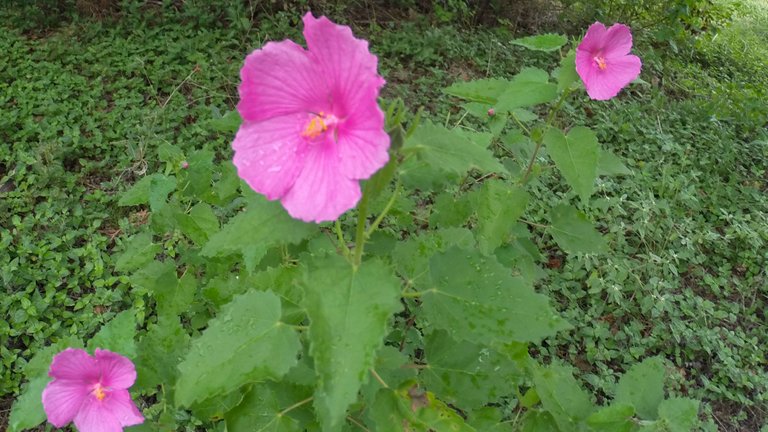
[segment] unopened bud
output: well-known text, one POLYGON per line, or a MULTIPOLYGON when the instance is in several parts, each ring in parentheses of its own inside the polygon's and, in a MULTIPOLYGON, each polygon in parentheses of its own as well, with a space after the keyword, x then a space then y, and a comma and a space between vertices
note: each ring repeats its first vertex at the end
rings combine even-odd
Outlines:
POLYGON ((181 166, 182 169, 188 169, 189 167, 189 163, 185 160, 186 161, 182 161, 180 166, 181 166))
POLYGON ((489 117, 493 117, 495 114, 495 110, 492 108, 490 108, 487 112, 487 113, 489 117))

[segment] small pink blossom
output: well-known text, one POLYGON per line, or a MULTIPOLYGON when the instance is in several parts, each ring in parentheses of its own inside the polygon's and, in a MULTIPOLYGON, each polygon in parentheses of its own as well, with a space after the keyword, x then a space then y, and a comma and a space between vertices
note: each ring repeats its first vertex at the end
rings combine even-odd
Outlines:
POLYGON ((96 349, 93 358, 85 350, 69 348, 54 356, 48 375, 54 379, 46 386, 42 394, 42 403, 49 422, 60 429, 72 421, 80 432, 120 432, 124 427, 143 423, 144 419, 131 398, 127 389, 133 384, 136 378, 136 372, 133 364, 128 358, 106 350, 96 349))
POLYGON ((188 161, 184 160, 186 161, 182 161, 180 165, 181 168, 186 170, 187 169, 188 169, 190 165, 189 165, 188 161))
POLYGON ((495 110, 492 108, 490 108, 489 110, 488 108, 487 114, 490 118, 491 117, 495 116, 495 110))
POLYGON ((334 220, 356 205, 361 196, 359 181, 368 178, 387 163, 390 140, 384 129, 384 115, 377 103, 379 91, 386 81, 377 73, 377 57, 369 52, 367 41, 354 38, 350 27, 335 24, 324 17, 316 18, 308 12, 303 18, 307 50, 289 40, 269 43, 248 55, 241 70, 240 101, 237 107, 243 121, 232 145, 235 152, 233 162, 240 176, 255 190, 271 200, 279 199, 292 217, 317 222, 334 220))
POLYGON ((601 22, 595 22, 589 28, 584 38, 578 47, 576 53, 576 69, 584 84, 590 98, 597 100, 607 100, 616 96, 620 90, 639 76, 642 64, 641 60, 637 56, 629 54, 632 47, 632 36, 628 27, 622 24, 615 24, 607 29, 601 22))

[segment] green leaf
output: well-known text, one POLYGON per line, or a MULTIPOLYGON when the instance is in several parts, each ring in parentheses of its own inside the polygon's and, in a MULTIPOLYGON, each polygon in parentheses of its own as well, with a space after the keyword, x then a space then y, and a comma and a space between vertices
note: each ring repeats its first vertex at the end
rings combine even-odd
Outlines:
POLYGON ((42 403, 42 393, 50 378, 44 375, 33 378, 29 381, 19 397, 13 403, 8 421, 8 432, 14 432, 32 429, 46 420, 46 415, 42 403))
POLYGON ((213 173, 213 163, 214 153, 209 150, 198 150, 188 155, 187 161, 188 163, 188 168, 183 170, 179 173, 179 189, 184 195, 199 198, 208 198, 211 193, 213 173))
POLYGON ((471 199, 477 215, 477 236, 480 250, 485 254, 491 254, 499 246, 506 243, 518 219, 523 213, 527 205, 529 197, 525 190, 516 186, 511 186, 500 180, 491 179, 484 182, 479 190, 474 193, 471 199))
MULTIPOLYGON (((177 367, 188 349, 190 338, 182 326, 178 316, 160 315, 156 324, 150 325, 147 332, 139 342, 136 366, 140 372, 137 377, 136 390, 151 393, 158 385, 175 382, 178 375, 177 367)), ((170 385, 165 391, 172 391, 170 385)))
POLYGON ((202 249, 201 254, 208 257, 221 257, 236 253, 241 253, 245 260, 246 267, 251 271, 256 267, 266 252, 268 248, 286 243, 297 243, 315 232, 316 225, 304 223, 290 217, 278 202, 271 202, 260 196, 255 196, 245 211, 238 214, 222 227, 220 231, 212 236, 202 249))
POLYGON ((518 108, 532 106, 552 101, 557 98, 557 85, 548 82, 549 75, 545 71, 535 68, 526 68, 516 75, 498 98, 497 102, 494 108, 498 113, 509 112, 518 108))
POLYGON ((632 175, 632 171, 626 167, 621 159, 613 153, 607 150, 601 149, 600 151, 597 169, 597 175, 632 175))
POLYGON ((299 421, 288 414, 281 414, 282 410, 305 399, 308 397, 293 387, 285 384, 278 385, 264 383, 255 385, 246 395, 242 403, 225 415, 226 423, 228 432, 301 432, 305 430, 299 421))
POLYGON ((587 418, 595 409, 587 392, 583 390, 572 374, 571 369, 560 365, 551 365, 547 367, 537 367, 534 371, 533 381, 537 392, 545 409, 551 414, 561 431, 577 431, 579 423, 587 418))
POLYGON ((425 386, 447 403, 465 410, 478 408, 492 402, 498 402, 501 398, 514 393, 516 385, 523 378, 523 372, 516 367, 515 363, 497 352, 484 346, 465 341, 458 342, 449 337, 447 332, 438 330, 427 336, 424 349, 427 365, 420 373, 425 386))
POLYGON ((660 420, 666 424, 668 432, 688 432, 693 430, 698 424, 699 401, 686 398, 671 398, 661 402, 658 408, 658 415, 660 420))
POLYGON ((550 34, 544 34, 515 39, 510 42, 511 44, 521 46, 531 50, 549 52, 557 50, 567 43, 568 41, 567 37, 557 34, 548 33, 550 34))
POLYGON ((483 79, 465 82, 458 82, 443 90, 447 94, 471 101, 489 104, 495 104, 499 97, 510 83, 509 80, 494 78, 483 79))
POLYGON ((547 296, 535 293, 532 287, 521 278, 511 276, 509 270, 501 265, 494 257, 486 257, 474 250, 463 250, 457 247, 452 247, 445 252, 434 255, 430 260, 430 269, 432 285, 422 296, 424 316, 432 326, 448 331, 457 340, 475 341, 481 340, 491 343, 498 343, 538 341, 570 327, 550 306, 547 296))
POLYGON ((152 294, 157 304, 157 309, 160 314, 178 315, 186 311, 192 302, 197 288, 197 280, 193 273, 185 274, 178 280, 175 262, 169 261, 162 262, 153 261, 132 275, 131 280, 132 284, 143 288, 148 292, 152 294))
POLYGON ((561 92, 572 87, 573 83, 578 81, 580 79, 575 67, 575 51, 571 50, 566 56, 562 58, 560 65, 553 73, 553 77, 558 81, 558 91, 561 92))
POLYGON ((525 123, 534 121, 538 120, 539 116, 532 112, 526 109, 520 108, 515 108, 510 114, 514 116, 518 121, 525 123))
POLYGON ((102 327, 96 335, 88 341, 88 350, 92 352, 97 348, 104 349, 115 352, 132 359, 136 357, 136 344, 134 339, 136 332, 136 314, 134 310, 127 310, 120 313, 102 327))
POLYGON ((471 231, 465 228, 446 228, 420 234, 396 245, 395 250, 392 256, 398 273, 408 283, 419 289, 431 289, 429 266, 429 258, 439 251, 444 251, 455 245, 465 249, 471 249, 476 247, 476 241, 471 231))
MULTIPOLYGON (((486 149, 490 135, 486 134, 467 134, 454 130, 450 130, 438 125, 425 121, 417 129, 414 134, 406 143, 402 151, 414 151, 417 157, 423 164, 443 171, 461 175, 465 174, 469 169, 474 168, 484 172, 497 172, 504 173, 507 171, 497 160, 490 151, 486 149)), ((411 169, 419 169, 421 165, 417 165, 411 169)))
POLYGON ((178 225, 182 232, 198 245, 203 246, 209 239, 209 237, 216 233, 219 229, 219 222, 212 208, 209 204, 202 202, 191 208, 189 214, 179 214, 178 225))
POLYGON ((640 417, 647 420, 657 419, 657 410, 664 397, 664 385, 665 369, 663 361, 660 357, 651 357, 638 364, 632 366, 620 379, 616 389, 615 403, 632 404, 640 417))
POLYGON ((521 432, 565 432, 559 430, 551 414, 545 411, 528 411, 521 421, 521 425, 518 430, 521 432))
POLYGON ((513 432, 512 425, 508 422, 503 422, 503 414, 500 408, 488 406, 473 411, 469 413, 468 424, 479 431, 486 432, 513 432))
POLYGON ((635 426, 632 416, 636 413, 633 405, 621 404, 614 404, 614 405, 603 407, 589 416, 586 423, 596 432, 631 432, 635 426))
POLYGON ((165 142, 158 145, 158 159, 161 161, 166 163, 166 168, 165 173, 173 172, 173 170, 178 168, 185 158, 184 153, 180 148, 169 143, 165 142))
POLYGON ((336 254, 307 264, 302 284, 305 291, 305 307, 310 319, 309 337, 311 354, 314 360, 318 378, 314 404, 324 431, 336 430, 342 423, 348 406, 357 399, 358 391, 369 375, 369 369, 373 366, 377 350, 382 346, 391 316, 400 310, 400 283, 389 268, 379 261, 371 260, 365 262, 356 270, 345 260, 336 254))
POLYGON ((174 190, 176 186, 176 181, 175 177, 157 173, 143 177, 123 194, 118 202, 118 206, 130 206, 150 203, 153 212, 161 207, 170 192, 174 190))
POLYGON ((124 252, 118 258, 115 265, 115 271, 124 272, 135 270, 143 266, 153 260, 157 253, 161 252, 162 246, 152 242, 152 236, 151 232, 143 232, 133 236, 126 244, 124 252))
POLYGON ((237 110, 232 110, 227 112, 221 117, 211 119, 207 123, 210 129, 217 132, 228 133, 234 133, 239 129, 242 119, 237 110))
POLYGON ((570 205, 560 204, 550 210, 551 225, 549 230, 554 239, 563 250, 569 253, 598 253, 604 251, 606 247, 605 240, 601 235, 587 219, 585 214, 570 205))
POLYGON ((435 398, 433 394, 428 392, 423 393, 414 386, 410 389, 394 391, 390 389, 381 389, 377 395, 375 402, 370 409, 370 416, 376 426, 375 431, 401 431, 405 430, 413 432, 472 432, 476 430, 465 423, 462 417, 445 404, 435 398))
POLYGON ((568 183, 581 198, 584 203, 588 202, 593 190, 596 177, 599 153, 599 146, 596 135, 590 129, 579 126, 570 130, 566 137, 559 129, 549 128, 544 135, 543 141, 550 156, 568 183))
POLYGON ((297 354, 301 346, 296 332, 280 322, 281 307, 279 298, 274 293, 253 291, 234 298, 232 302, 224 306, 216 318, 210 321, 207 329, 193 341, 190 351, 178 366, 180 373, 176 386, 175 403, 180 406, 189 406, 195 402, 232 391, 247 383, 281 378, 297 361, 297 354))

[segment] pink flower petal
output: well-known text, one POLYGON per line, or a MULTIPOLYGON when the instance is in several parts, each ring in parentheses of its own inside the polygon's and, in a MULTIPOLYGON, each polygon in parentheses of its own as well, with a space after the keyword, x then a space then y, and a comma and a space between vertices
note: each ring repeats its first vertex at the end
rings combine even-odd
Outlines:
POLYGON ((54 356, 49 371, 49 376, 57 379, 72 380, 84 383, 95 383, 99 377, 99 371, 96 360, 85 351, 81 349, 68 348, 54 356))
POLYGON ((136 406, 127 390, 112 390, 102 402, 104 406, 120 423, 124 427, 135 425, 143 423, 144 418, 136 406))
POLYGON ((87 397, 74 419, 74 423, 79 432, 122 432, 123 426, 118 419, 111 411, 103 401, 99 401, 96 397, 87 397))
POLYGON ((42 402, 48 421, 58 428, 61 428, 72 421, 78 412, 89 393, 89 388, 85 385, 78 381, 53 379, 44 389, 42 395, 42 402))
POLYGON ((308 117, 305 113, 272 118, 259 123, 243 122, 232 144, 235 152, 233 163, 237 167, 239 176, 246 181, 251 188, 272 200, 282 197, 293 185, 301 170, 304 165, 303 158, 304 150, 307 144, 301 134, 308 117))
POLYGON ((325 17, 314 18, 310 12, 303 17, 304 25, 304 35, 308 46, 309 52, 315 63, 319 65, 319 75, 325 79, 333 101, 333 113, 340 118, 345 118, 353 114, 354 110, 359 109, 360 104, 371 103, 371 94, 376 95, 378 90, 384 85, 385 81, 377 72, 377 57, 369 52, 367 41, 355 38, 349 27, 335 24, 325 17))
POLYGON ((316 112, 329 110, 330 103, 326 86, 310 56, 303 48, 289 40, 278 42, 269 42, 262 48, 253 52, 247 56, 244 66, 241 70, 241 83, 239 87, 240 101, 237 107, 244 120, 255 122, 283 115, 311 111, 316 112))
MULTIPOLYGON (((341 172, 350 179, 366 179, 387 163, 389 158, 388 151, 390 144, 390 138, 384 129, 384 115, 377 103, 369 103, 363 105, 339 127, 337 139, 341 165, 341 172)), ((371 101, 375 101, 375 95, 371 95, 371 101)))
POLYGON ((603 56, 607 58, 619 57, 627 55, 631 51, 632 45, 632 35, 628 26, 618 23, 611 26, 604 35, 603 44, 603 56))
POLYGON ((95 357, 98 363, 101 374, 101 385, 108 388, 115 389, 126 389, 133 385, 136 379, 136 371, 133 363, 127 358, 123 356, 107 350, 95 349, 95 357))
POLYGON ((616 96, 622 88, 623 88, 640 75, 641 61, 637 56, 631 55, 612 59, 608 62, 605 70, 600 70, 596 67, 589 70, 586 77, 582 76, 588 94, 592 99, 599 100, 607 100, 616 96))
POLYGON ((584 37, 576 50, 591 52, 593 56, 595 55, 604 48, 603 42, 607 31, 606 27, 600 22, 594 22, 588 29, 584 37))
POLYGON ((335 220, 343 213, 356 205, 362 195, 358 182, 347 178, 340 173, 341 164, 334 149, 335 143, 329 138, 325 142, 317 143, 308 149, 303 169, 292 188, 281 200, 283 205, 291 216, 307 222, 319 222, 335 220))

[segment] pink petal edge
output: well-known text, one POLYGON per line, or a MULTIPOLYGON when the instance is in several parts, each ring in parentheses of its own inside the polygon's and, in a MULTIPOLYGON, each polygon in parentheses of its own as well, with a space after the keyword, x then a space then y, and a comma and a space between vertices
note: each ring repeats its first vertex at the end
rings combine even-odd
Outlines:
POLYGON ((73 420, 79 411, 82 405, 89 393, 89 388, 77 381, 55 379, 45 387, 42 393, 42 403, 47 418, 49 422, 58 428, 62 428, 73 420))
POLYGON ((116 353, 107 350, 95 349, 95 357, 99 365, 101 376, 101 385, 114 389, 126 389, 132 386, 136 380, 137 374, 133 362, 128 358, 116 353))

